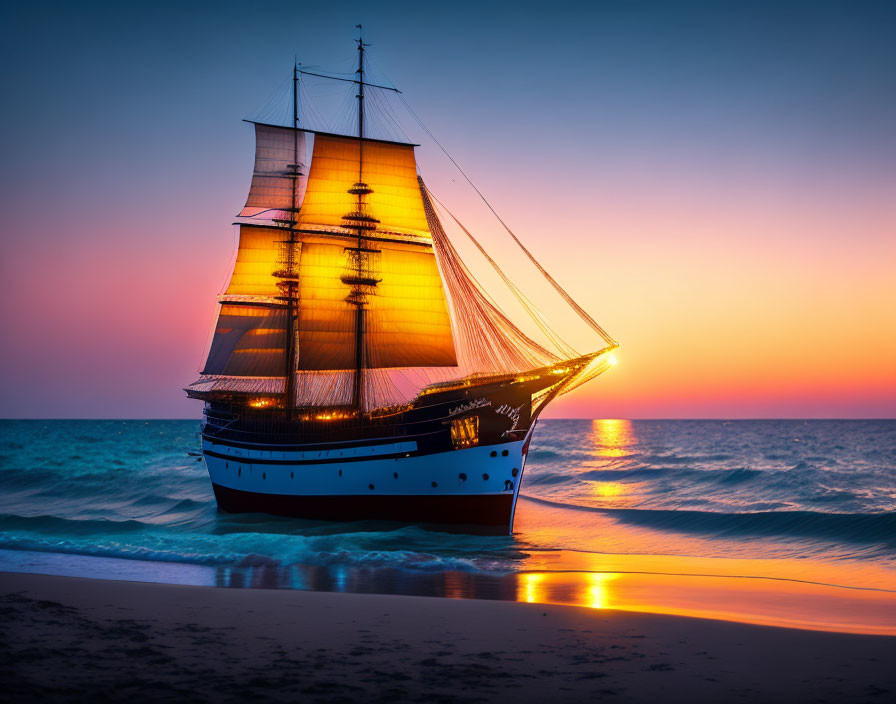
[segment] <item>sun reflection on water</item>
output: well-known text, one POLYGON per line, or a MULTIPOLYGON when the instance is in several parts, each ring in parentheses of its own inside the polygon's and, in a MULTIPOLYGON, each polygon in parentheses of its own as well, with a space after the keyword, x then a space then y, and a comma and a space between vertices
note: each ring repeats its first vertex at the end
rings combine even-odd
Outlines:
POLYGON ((590 583, 587 588, 586 598, 583 600, 583 604, 591 608, 602 609, 611 607, 611 592, 609 583, 615 580, 619 575, 612 573, 592 573, 587 576, 590 583))
POLYGON ((637 440, 634 434, 631 420, 621 419, 594 419, 592 423, 592 430, 593 454, 597 457, 613 458, 630 456, 637 440))
POLYGON ((519 590, 520 601, 525 601, 529 603, 539 603, 544 601, 544 596, 539 590, 540 583, 544 580, 545 575, 537 573, 524 573, 520 575, 520 592, 519 590))
POLYGON ((617 497, 627 493, 627 486, 625 483, 612 481, 608 482, 597 481, 593 483, 593 492, 596 496, 603 497, 617 497))
POLYGON ((593 459, 585 463, 589 471, 588 484, 592 499, 597 499, 597 505, 608 508, 613 507, 630 506, 636 497, 637 491, 643 484, 642 482, 627 482, 610 479, 613 470, 623 468, 633 460, 626 459, 634 456, 637 441, 631 421, 622 419, 596 419, 592 421, 591 444, 591 452, 593 459), (607 471, 607 480, 595 478, 593 470, 607 471))
POLYGON ((896 634, 895 592, 884 589, 853 590, 828 584, 778 578, 737 577, 737 573, 750 574, 750 561, 742 561, 726 576, 705 574, 715 568, 725 571, 723 566, 698 560, 696 565, 680 557, 629 556, 633 566, 644 571, 622 572, 554 572, 520 573, 516 575, 516 600, 530 603, 571 605, 600 610, 618 610, 717 619, 749 623, 857 633, 896 634), (651 562, 654 568, 666 569, 670 572, 651 571, 651 562))

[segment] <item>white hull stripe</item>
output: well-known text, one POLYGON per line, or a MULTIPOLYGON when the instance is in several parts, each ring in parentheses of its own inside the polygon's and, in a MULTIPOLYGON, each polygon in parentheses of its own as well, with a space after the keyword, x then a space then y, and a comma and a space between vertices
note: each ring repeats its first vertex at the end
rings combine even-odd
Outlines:
POLYGON ((287 462, 282 460, 266 461, 259 458, 224 456, 206 450, 205 459, 213 483, 231 489, 253 493, 301 496, 419 495, 429 496, 446 495, 462 496, 498 494, 517 494, 522 467, 522 442, 516 442, 426 454, 348 458, 328 458, 313 462, 297 460, 287 462))

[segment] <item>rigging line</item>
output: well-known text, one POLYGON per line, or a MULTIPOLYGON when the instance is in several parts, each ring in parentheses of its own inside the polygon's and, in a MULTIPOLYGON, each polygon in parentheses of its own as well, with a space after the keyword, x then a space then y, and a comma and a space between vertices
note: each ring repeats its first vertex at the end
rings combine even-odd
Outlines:
POLYGON ((398 138, 403 139, 406 143, 411 141, 404 131, 391 106, 386 98, 375 93, 369 94, 372 99, 372 104, 376 111, 369 111, 373 117, 384 118, 382 128, 386 132, 386 127, 391 123, 394 135, 398 138))
MULTIPOLYGON (((299 73, 327 79, 353 83, 357 84, 361 83, 359 81, 352 79, 330 76, 318 73, 308 71, 300 70, 299 73)), ((370 83, 364 82, 365 87, 372 87, 395 92, 401 94, 401 91, 393 87, 370 83)))
POLYGON ((303 113, 306 118, 304 124, 318 125, 323 128, 323 131, 331 131, 328 124, 316 107, 316 103, 307 87, 301 80, 299 84, 300 96, 300 119, 303 113))
POLYGON ((339 106, 335 110, 331 110, 331 116, 328 123, 332 128, 332 133, 340 135, 350 136, 354 135, 357 126, 356 99, 353 90, 349 90, 344 95, 339 106))
POLYGON ((401 94, 400 98, 408 111, 415 120, 457 169, 520 248, 539 271, 574 311, 607 343, 618 346, 617 342, 580 306, 541 265, 496 212, 492 206, 446 149, 434 136, 401 94))
POLYGON ((499 266, 478 241, 448 209, 445 205, 432 196, 435 201, 441 206, 474 244, 483 256, 495 270, 532 320, 541 331, 554 345, 561 353, 573 357, 579 356, 578 352, 564 341, 560 335, 550 326, 547 320, 530 298, 509 279, 499 266))
MULTIPOLYGON (((261 106, 253 115, 256 117, 266 115, 273 116, 276 120, 280 120, 288 111, 287 105, 291 100, 288 88, 289 84, 292 79, 291 76, 282 80, 261 106)), ((256 120, 259 121, 267 121, 265 120, 256 120)))
POLYGON ((508 288, 518 300, 528 315, 561 353, 572 357, 579 356, 578 352, 567 343, 551 327, 544 316, 527 296, 510 279, 474 236, 464 226, 457 218, 432 192, 428 191, 433 200, 445 211, 467 236, 483 256, 495 270, 508 288))
POLYGON ((458 339, 464 341, 463 354, 470 354, 469 361, 483 368, 490 368, 500 360, 499 366, 506 367, 505 371, 539 367, 544 365, 536 363, 525 364, 539 359, 559 361, 555 355, 530 338, 512 323, 468 270, 445 232, 422 180, 418 176, 426 215, 432 233, 434 249, 439 267, 444 277, 448 295, 455 312, 451 324, 464 332, 458 339))
MULTIPOLYGON (((481 294, 488 302, 492 306, 500 310, 500 307, 495 299, 491 295, 483 284, 475 276, 458 256, 457 260, 459 265, 463 268, 464 274, 468 278, 474 283, 481 294)), ((426 194, 434 200, 437 200, 430 190, 426 186, 426 194)), ((447 244, 453 248, 449 240, 447 244)), ((439 200, 439 205, 444 206, 439 200)), ((421 181, 420 177, 417 178, 421 181)))
MULTIPOLYGON (((373 53, 368 49, 366 55, 367 65, 369 66, 368 73, 371 73, 376 81, 381 84, 387 84, 394 87, 394 83, 376 60, 373 53)), ((401 95, 402 91, 396 89, 395 91, 401 95)), ((365 45, 369 47, 373 45, 365 45)))

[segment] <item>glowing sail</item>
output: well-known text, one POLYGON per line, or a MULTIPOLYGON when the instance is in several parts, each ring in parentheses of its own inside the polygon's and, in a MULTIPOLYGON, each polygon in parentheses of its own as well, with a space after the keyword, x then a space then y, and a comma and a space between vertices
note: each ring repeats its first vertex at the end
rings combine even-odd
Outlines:
POLYGON ((279 243, 285 239, 285 233, 278 228, 241 225, 238 250, 231 279, 225 291, 225 296, 248 296, 268 298, 276 298, 279 294, 274 273, 278 269, 279 243))
MULTIPOLYGON (((374 274, 379 280, 374 292, 369 296, 365 315, 364 346, 365 368, 457 366, 454 345, 446 300, 432 248, 399 242, 377 242, 372 253, 374 274)), ((346 248, 352 245, 351 238, 327 238, 304 235, 299 282, 299 343, 298 366, 299 370, 353 370, 355 363, 355 306, 348 301, 351 287, 342 280, 348 268, 346 248)))
MULTIPOLYGON (((256 155, 250 194, 240 215, 255 222, 240 224, 239 246, 231 278, 219 300, 222 305, 202 378, 191 386, 190 392, 234 394, 287 394, 287 407, 348 405, 362 411, 403 404, 449 384, 497 375, 511 375, 521 384, 528 373, 551 374, 554 382, 545 388, 544 402, 603 371, 613 360, 601 353, 617 346, 538 263, 508 228, 508 233, 558 293, 610 347, 583 357, 564 342, 467 229, 456 223, 488 261, 534 323, 528 333, 517 327, 482 289, 447 236, 433 202, 417 171, 413 144, 304 130, 298 123, 297 72, 294 76, 293 128, 256 123, 256 155)), ((358 135, 364 135, 360 109, 358 135)))
MULTIPOLYGON (((351 302, 353 265, 352 253, 357 251, 357 236, 345 227, 344 215, 356 208, 357 197, 348 192, 359 179, 359 157, 363 153, 363 176, 371 191, 366 200, 367 212, 379 221, 375 235, 363 247, 371 284, 364 306, 362 355, 365 369, 457 367, 457 360, 447 300, 433 248, 417 175, 412 146, 364 140, 363 148, 356 138, 316 135, 305 197, 298 216, 298 280, 295 373, 313 375, 299 384, 299 389, 344 383, 357 361, 356 305, 351 302)), ((287 317, 277 274, 283 245, 289 234, 287 227, 242 224, 237 254, 231 279, 221 298, 222 308, 203 375, 216 377, 215 390, 226 390, 230 376, 234 388, 246 389, 247 377, 283 380, 286 367, 287 317)), ((282 184, 250 193, 250 202, 283 208, 293 179, 288 177, 289 188, 277 192, 282 184)), ((271 181, 258 181, 258 158, 253 186, 271 181)), ((295 130, 278 128, 291 135, 295 130)))
POLYGON ((368 184, 372 192, 366 198, 367 212, 378 220, 377 233, 393 233, 429 237, 429 230, 418 185, 413 145, 364 140, 363 144, 356 138, 317 134, 314 139, 313 154, 308 184, 299 218, 299 226, 308 229, 343 229, 345 215, 357 208, 357 198, 349 192, 355 183, 361 180, 368 184), (359 177, 363 150, 363 180, 359 177))

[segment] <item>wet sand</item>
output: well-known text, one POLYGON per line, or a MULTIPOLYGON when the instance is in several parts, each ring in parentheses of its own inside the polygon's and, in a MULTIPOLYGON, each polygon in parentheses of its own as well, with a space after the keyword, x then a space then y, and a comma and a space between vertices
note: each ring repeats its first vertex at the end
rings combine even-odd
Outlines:
POLYGON ((806 631, 692 618, 526 603, 274 590, 241 590, 11 573, 0 573, 0 678, 8 701, 163 701, 442 702, 647 701, 882 702, 896 699, 896 637, 806 631))

